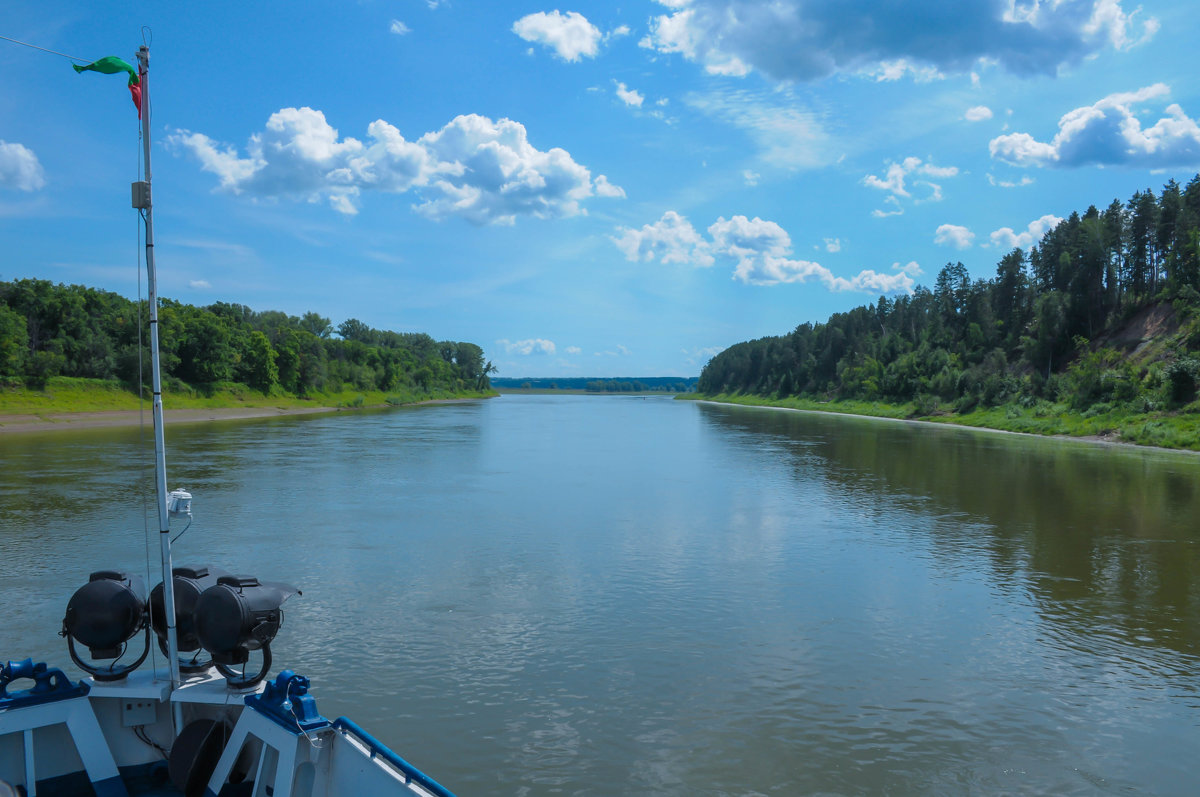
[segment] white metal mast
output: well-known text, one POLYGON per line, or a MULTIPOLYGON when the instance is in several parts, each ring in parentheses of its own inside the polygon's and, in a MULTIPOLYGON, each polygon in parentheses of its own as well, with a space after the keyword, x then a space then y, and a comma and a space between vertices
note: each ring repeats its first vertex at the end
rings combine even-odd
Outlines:
MULTIPOLYGON (((145 238, 151 354, 152 362, 153 417, 156 459, 156 491, 159 521, 163 582, 164 607, 167 632, 167 654, 172 692, 180 686, 181 681, 178 649, 166 473, 164 426, 160 366, 159 335, 151 189, 151 155, 148 77, 149 49, 144 44, 137 52, 141 105, 140 110, 142 129, 144 164, 144 181, 133 188, 133 205, 142 210, 145 223, 145 238)), ((174 702, 175 733, 181 731, 181 715, 180 704, 174 702)))

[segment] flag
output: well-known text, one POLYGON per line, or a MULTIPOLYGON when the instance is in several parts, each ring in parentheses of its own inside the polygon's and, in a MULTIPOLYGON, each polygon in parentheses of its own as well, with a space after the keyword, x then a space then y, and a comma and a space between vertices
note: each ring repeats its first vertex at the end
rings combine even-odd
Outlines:
POLYGON ((116 74, 122 72, 128 73, 129 77, 127 85, 133 102, 138 110, 139 119, 141 116, 141 86, 137 71, 131 64, 118 57, 108 56, 86 65, 72 65, 74 70, 78 73, 85 71, 94 71, 106 74, 116 74))

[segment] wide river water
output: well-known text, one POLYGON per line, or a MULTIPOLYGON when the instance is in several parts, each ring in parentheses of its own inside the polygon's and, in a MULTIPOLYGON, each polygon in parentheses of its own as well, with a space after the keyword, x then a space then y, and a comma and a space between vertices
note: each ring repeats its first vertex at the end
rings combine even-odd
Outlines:
MULTIPOLYGON (((174 548, 176 565, 209 564, 299 586, 274 647, 276 663, 310 676, 323 715, 348 715, 460 795, 1132 794, 1195 794, 1200 740, 1200 456, 872 420, 632 397, 506 395, 499 399, 385 411, 170 427, 168 433, 169 482, 195 494, 195 522, 174 548)), ((74 672, 58 633, 67 599, 94 569, 146 571, 147 531, 155 538, 147 430, 108 430, 0 435, 0 660, 33 656, 74 672)))

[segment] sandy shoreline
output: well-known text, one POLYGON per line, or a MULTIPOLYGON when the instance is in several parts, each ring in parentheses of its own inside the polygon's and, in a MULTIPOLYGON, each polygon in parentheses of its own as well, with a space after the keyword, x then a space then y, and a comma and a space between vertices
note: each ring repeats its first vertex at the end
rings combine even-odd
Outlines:
MULTIPOLYGON (((9 433, 91 429, 136 426, 142 423, 152 425, 151 409, 141 410, 98 411, 61 413, 0 413, 0 438, 9 433)), ((164 421, 168 424, 200 423, 214 421, 240 420, 383 409, 389 409, 392 405, 378 405, 352 408, 323 406, 315 407, 236 407, 193 409, 164 409, 164 421)), ((481 400, 474 397, 437 399, 396 406, 416 406, 453 403, 481 400)))
MULTIPOLYGON (((133 426, 143 423, 152 424, 152 413, 148 410, 135 410, 59 413, 0 414, 0 435, 16 432, 37 432, 57 430, 73 430, 133 426)), ((186 409, 165 409, 164 416, 166 423, 192 423, 212 421, 252 419, 269 417, 339 412, 339 407, 303 407, 289 408, 267 407, 235 407, 229 408, 186 409)))
POLYGON ((739 404, 735 402, 725 402, 708 399, 698 399, 697 402, 725 406, 836 416, 883 421, 948 429, 969 430, 988 433, 1020 436, 1035 439, 1069 441, 1105 446, 1119 447, 1135 450, 1155 451, 1200 456, 1200 451, 1149 446, 1096 435, 1079 436, 1061 435, 1046 435, 987 427, 956 424, 914 419, 895 418, 884 416, 861 415, 842 412, 763 405, 739 404))

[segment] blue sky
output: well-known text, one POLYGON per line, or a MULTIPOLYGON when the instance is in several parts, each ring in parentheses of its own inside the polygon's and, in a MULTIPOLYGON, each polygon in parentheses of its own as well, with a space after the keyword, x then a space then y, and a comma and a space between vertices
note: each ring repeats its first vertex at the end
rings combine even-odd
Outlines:
MULTIPOLYGON (((945 262, 961 260, 975 277, 990 278, 1002 253, 1032 243, 1059 218, 1175 179, 1185 184, 1200 168, 1200 86, 1195 79, 1200 9, 1189 3, 1112 0, 912 0, 674 0, 573 3, 370 0, 356 2, 92 4, 12 0, 0 20, 0 34, 88 60, 115 54, 130 60, 149 28, 156 246, 161 295, 200 305, 222 300, 299 315, 305 312, 480 344, 503 376, 690 376, 720 349, 933 282, 945 262)), ((0 41, 0 237, 0 279, 35 277, 137 295, 137 222, 128 200, 140 153, 136 114, 120 77, 73 72, 64 58, 0 41)))

